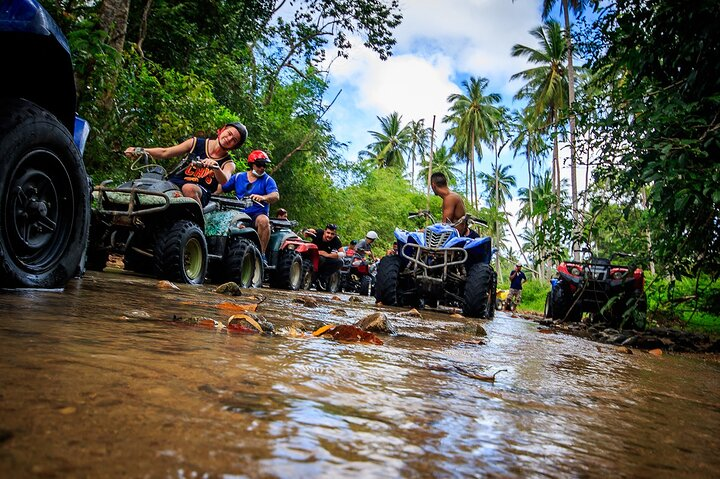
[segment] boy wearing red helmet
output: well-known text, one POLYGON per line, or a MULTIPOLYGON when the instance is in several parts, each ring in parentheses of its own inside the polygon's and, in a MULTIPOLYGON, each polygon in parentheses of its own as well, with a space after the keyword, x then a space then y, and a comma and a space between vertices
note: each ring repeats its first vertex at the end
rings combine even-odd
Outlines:
MULTIPOLYGON (((241 147, 247 138, 247 129, 243 124, 236 122, 227 124, 218 130, 218 135, 216 139, 210 139, 202 137, 192 137, 179 144, 169 147, 156 147, 144 149, 151 157, 166 159, 190 154, 195 156, 198 162, 192 162, 185 168, 167 179, 180 187, 183 195, 194 199, 204 207, 208 204, 211 194, 222 184, 229 180, 235 169, 235 165, 229 155, 229 151, 241 147)), ((127 157, 136 157, 136 147, 128 147, 124 152, 127 157)))
POLYGON ((260 240, 263 261, 267 264, 265 254, 270 235, 269 205, 278 201, 280 197, 276 182, 271 176, 266 173, 266 167, 271 162, 267 154, 260 150, 253 150, 248 157, 248 171, 232 175, 228 181, 222 185, 221 190, 225 192, 235 191, 236 196, 240 198, 248 196, 256 203, 247 208, 243 211, 252 218, 260 240))

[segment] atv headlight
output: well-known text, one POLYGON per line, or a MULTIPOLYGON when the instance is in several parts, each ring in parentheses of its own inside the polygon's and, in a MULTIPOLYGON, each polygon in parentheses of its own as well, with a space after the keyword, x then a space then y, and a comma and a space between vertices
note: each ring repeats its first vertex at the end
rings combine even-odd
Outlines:
POLYGON ((296 245, 291 243, 287 245, 287 249, 291 251, 295 249, 296 247, 296 245))
POLYGON ((570 273, 575 276, 580 276, 581 274, 581 270, 577 267, 573 267, 570 269, 570 273))
POLYGON ((624 276, 624 272, 620 271, 617 271, 612 273, 612 279, 619 280, 617 279, 622 279, 624 276))

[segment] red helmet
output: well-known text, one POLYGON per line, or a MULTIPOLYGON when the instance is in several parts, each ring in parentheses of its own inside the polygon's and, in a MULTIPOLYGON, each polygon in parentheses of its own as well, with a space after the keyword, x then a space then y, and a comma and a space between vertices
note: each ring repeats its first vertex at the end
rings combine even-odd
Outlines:
POLYGON ((270 163, 271 161, 268 155, 264 151, 260 150, 253 150, 248 156, 248 164, 252 166, 255 162, 259 161, 261 162, 270 163))

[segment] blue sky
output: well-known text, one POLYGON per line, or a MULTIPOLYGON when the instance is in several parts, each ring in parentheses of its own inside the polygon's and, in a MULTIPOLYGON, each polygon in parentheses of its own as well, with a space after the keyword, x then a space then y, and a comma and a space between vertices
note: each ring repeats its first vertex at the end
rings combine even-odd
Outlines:
MULTIPOLYGON (((535 47, 537 42, 528 32, 542 24, 540 0, 401 0, 403 23, 394 31, 397 43, 388 61, 381 61, 376 54, 363 47, 361 41, 355 40, 348 59, 338 58, 332 62, 328 77, 330 87, 325 98, 329 103, 341 89, 341 94, 325 117, 331 121, 337 140, 350 144, 345 156, 350 162, 373 140, 367 130, 380 130, 378 116, 386 116, 395 111, 402 115, 403 122, 424 119, 427 126, 432 125, 432 116, 436 116, 436 144, 443 139, 445 126, 441 121, 448 108, 447 97, 453 93, 461 93, 461 82, 471 76, 489 78, 488 92, 501 93, 504 105, 510 108, 520 107, 512 98, 522 83, 510 81, 510 76, 529 67, 523 60, 510 55, 512 45, 519 43, 535 47)), ((512 152, 503 151, 500 164, 510 164, 520 186, 527 185, 527 167, 522 158, 513 159, 512 152)), ((491 172, 494 155, 488 150, 481 162, 480 170, 491 172)), ((327 58, 335 57, 331 50, 327 58)))

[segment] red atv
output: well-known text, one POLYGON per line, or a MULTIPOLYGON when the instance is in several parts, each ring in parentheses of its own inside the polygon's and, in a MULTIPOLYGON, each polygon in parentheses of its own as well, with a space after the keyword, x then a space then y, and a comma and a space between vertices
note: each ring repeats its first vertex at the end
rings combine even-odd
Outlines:
POLYGON ((362 295, 369 296, 373 293, 376 267, 375 263, 369 263, 362 255, 356 254, 355 255, 343 258, 343 265, 340 271, 340 288, 343 292, 350 293, 358 293, 362 295))
POLYGON ((271 218, 271 233, 267 251, 267 255, 269 266, 266 270, 269 276, 269 281, 272 287, 294 290, 301 289, 309 289, 313 273, 318 271, 319 257, 318 250, 315 244, 307 242, 293 232, 291 228, 297 226, 297 222, 293 220, 271 218))
POLYGON ((594 319, 604 320, 612 327, 627 327, 639 329, 644 328, 647 308, 647 298, 644 289, 644 272, 634 263, 625 265, 613 264, 613 258, 632 258, 629 254, 615 253, 608 259, 594 257, 589 249, 583 249, 584 259, 578 262, 569 260, 558 265, 556 277, 551 280, 551 289, 546 298, 545 317, 558 320, 576 322, 580 320, 584 312, 590 313, 594 319))

